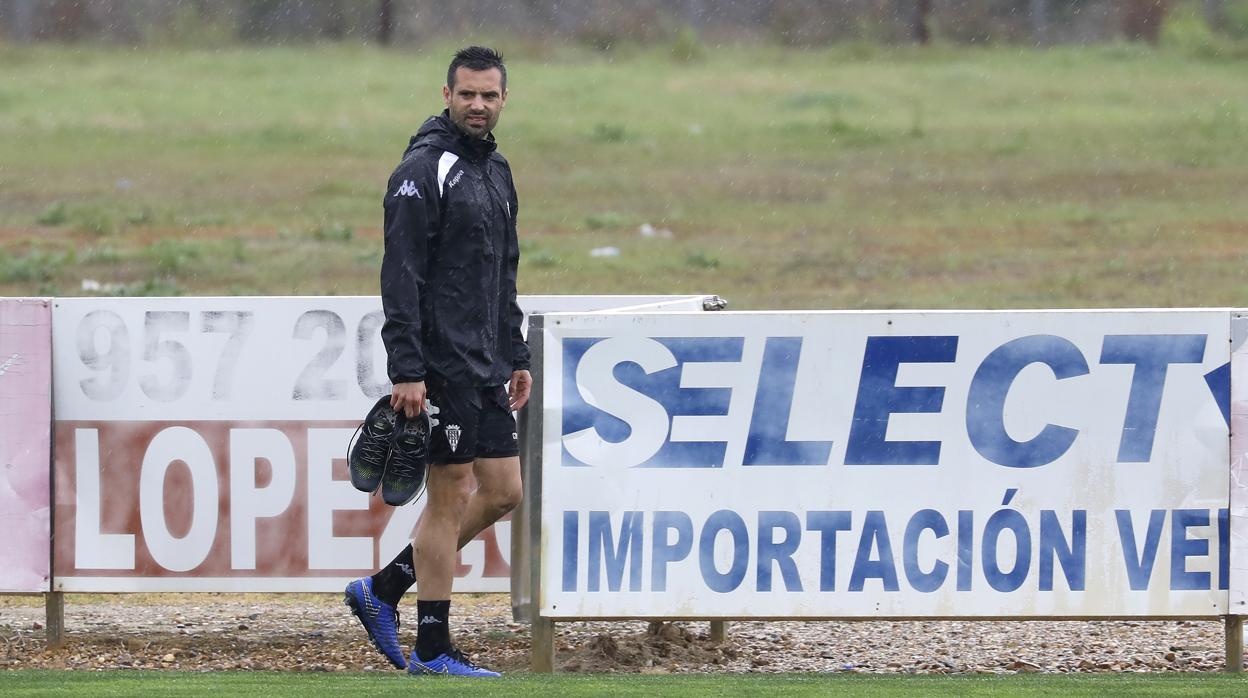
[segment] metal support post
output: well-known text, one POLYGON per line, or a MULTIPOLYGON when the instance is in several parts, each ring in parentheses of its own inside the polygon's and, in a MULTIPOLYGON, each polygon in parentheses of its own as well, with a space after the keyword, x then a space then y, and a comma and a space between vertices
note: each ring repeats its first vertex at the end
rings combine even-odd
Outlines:
POLYGON ((1230 673, 1241 673, 1243 669, 1244 643, 1244 629, 1243 616, 1237 615, 1228 615, 1224 617, 1225 623, 1226 671, 1230 673))
POLYGON ((549 618, 535 617, 531 624, 531 639, 530 670, 535 673, 553 673, 554 669, 555 649, 555 621, 549 618))
POLYGON ((727 640, 727 621, 718 620, 714 621, 710 621, 709 638, 711 642, 718 644, 724 644, 727 640))
MULTIPOLYGON (((542 429, 544 413, 544 391, 543 368, 545 318, 539 314, 530 317, 528 340, 532 361, 534 379, 529 403, 525 410, 526 427, 524 495, 523 525, 519 533, 524 536, 523 565, 519 570, 524 576, 521 585, 523 604, 513 588, 513 614, 527 617, 530 623, 531 635, 530 668, 534 673, 553 673, 555 665, 555 620, 541 617, 541 570, 542 546, 541 526, 542 508, 542 429)), ((519 575, 512 575, 515 581, 519 575)))
POLYGON ((59 591, 45 592, 45 635, 47 648, 51 650, 60 649, 64 644, 64 593, 59 591))
POLYGON ((540 423, 540 418, 535 418, 531 409, 526 408, 519 414, 519 425, 522 474, 522 500, 513 511, 511 520, 510 591, 513 620, 517 622, 531 622, 534 616, 531 583, 533 573, 530 552, 531 540, 529 502, 535 495, 530 486, 534 455, 540 448, 540 435, 534 432, 534 425, 540 423))
POLYGON ((543 382, 542 369, 544 316, 532 314, 529 318, 528 342, 530 347, 533 383, 529 403, 519 414, 519 427, 522 468, 522 501, 512 515, 511 554, 511 594, 513 621, 534 623, 537 616, 537 581, 539 576, 538 563, 540 559, 540 517, 543 404, 543 382))

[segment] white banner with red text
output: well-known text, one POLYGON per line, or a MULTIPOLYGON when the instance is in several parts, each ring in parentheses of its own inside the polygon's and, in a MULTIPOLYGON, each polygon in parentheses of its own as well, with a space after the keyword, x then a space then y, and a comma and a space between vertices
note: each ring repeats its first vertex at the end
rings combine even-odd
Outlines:
MULTIPOLYGON (((349 484, 345 455, 354 430, 375 401, 390 391, 380 330, 384 317, 377 297, 216 298, 84 298, 55 300, 53 315, 55 382, 55 588, 66 591, 338 591, 348 581, 386 565, 409 541, 422 510, 422 501, 395 510, 349 484)), ((509 583, 510 520, 504 519, 463 548, 457 568, 456 591, 507 591, 509 583)), ((702 297, 606 297, 546 296, 520 298, 526 313, 553 310, 597 311, 614 307, 670 303, 675 308, 690 307, 702 297)))

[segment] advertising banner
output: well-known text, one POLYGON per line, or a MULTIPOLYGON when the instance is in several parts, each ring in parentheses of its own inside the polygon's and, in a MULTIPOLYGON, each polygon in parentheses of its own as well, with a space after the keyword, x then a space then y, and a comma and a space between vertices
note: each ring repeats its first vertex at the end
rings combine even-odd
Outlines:
POLYGON ((49 592, 49 577, 51 533, 50 524, 51 362, 51 312, 47 299, 22 299, 0 298, 0 530, 4 530, 4 542, 0 546, 0 592, 49 592))
MULTIPOLYGON (((378 297, 274 298, 85 298, 56 300, 54 311, 56 423, 56 588, 68 591, 332 591, 390 561, 408 543, 423 508, 423 501, 396 510, 350 486, 345 458, 352 433, 376 399, 390 392, 380 328, 384 320, 378 297)), ((456 591, 507 591, 509 584, 510 520, 503 520, 461 551, 456 591)), ((663 297, 546 297, 520 300, 527 312, 555 309, 589 310, 664 301, 663 297)))
POLYGON ((690 618, 1210 616, 1227 613, 1230 584, 1230 315, 1229 311, 1133 311, 679 313, 660 315, 546 315, 544 329, 540 613, 551 618, 685 617, 690 618))

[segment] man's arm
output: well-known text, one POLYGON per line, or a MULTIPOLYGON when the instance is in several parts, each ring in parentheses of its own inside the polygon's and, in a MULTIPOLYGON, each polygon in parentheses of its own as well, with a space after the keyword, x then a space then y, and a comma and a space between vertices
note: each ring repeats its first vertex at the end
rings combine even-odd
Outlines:
POLYGON ((520 254, 519 250, 517 229, 518 211, 518 198, 513 183, 511 189, 512 201, 508 240, 510 255, 508 262, 509 321, 512 350, 512 365, 513 371, 510 390, 510 405, 512 410, 520 410, 528 400, 532 381, 530 374, 530 352, 523 336, 524 315, 518 303, 516 281, 520 254))
POLYGON ((381 334, 387 351, 388 376, 393 385, 392 406, 413 416, 423 410, 425 361, 421 337, 421 296, 427 276, 430 254, 435 245, 440 216, 435 187, 429 187, 433 172, 423 172, 419 162, 405 161, 390 178, 384 202, 384 253, 381 271, 381 296, 385 319, 381 334))

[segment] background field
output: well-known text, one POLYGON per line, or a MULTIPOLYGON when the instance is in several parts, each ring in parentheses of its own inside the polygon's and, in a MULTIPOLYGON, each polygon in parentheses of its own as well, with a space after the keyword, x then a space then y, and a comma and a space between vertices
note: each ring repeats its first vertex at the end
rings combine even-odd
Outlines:
MULTIPOLYGON (((740 308, 1223 306, 1248 304, 1248 250, 1248 61, 1231 54, 1120 45, 1050 49, 844 46, 816 51, 759 46, 623 48, 608 52, 498 41, 509 57, 512 96, 497 135, 516 172, 521 199, 522 293, 720 293, 740 308), (619 247, 618 257, 590 257, 592 248, 619 247), (654 238, 638 234, 643 223, 660 231, 654 238)), ((336 45, 184 51, 0 45, 0 294, 376 294, 382 186, 413 130, 441 105, 438 90, 451 46, 406 51, 336 45)))

